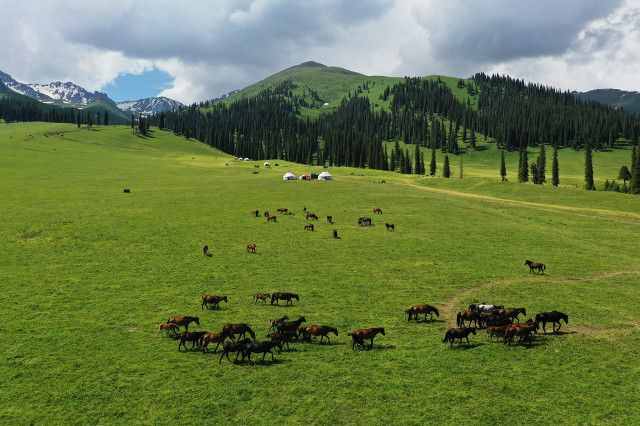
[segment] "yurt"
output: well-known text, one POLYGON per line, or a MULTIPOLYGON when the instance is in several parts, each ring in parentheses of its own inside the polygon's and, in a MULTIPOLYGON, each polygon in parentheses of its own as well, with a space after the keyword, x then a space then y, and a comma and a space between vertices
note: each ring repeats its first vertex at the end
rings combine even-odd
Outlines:
POLYGON ((288 172, 283 175, 283 181, 297 180, 297 176, 290 172, 288 172))
POLYGON ((264 162, 264 167, 268 167, 267 168, 271 166, 269 162, 264 162))
POLYGON ((333 179, 333 177, 330 173, 325 171, 325 172, 320 173, 318 176, 318 180, 323 181, 329 181, 333 179))

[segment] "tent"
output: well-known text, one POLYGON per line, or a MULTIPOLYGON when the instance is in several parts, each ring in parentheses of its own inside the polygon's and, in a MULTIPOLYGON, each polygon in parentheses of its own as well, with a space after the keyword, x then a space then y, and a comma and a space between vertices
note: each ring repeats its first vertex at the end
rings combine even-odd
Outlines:
POLYGON ((264 167, 270 167, 270 163, 268 162, 264 162, 264 167))
POLYGON ((318 176, 318 180, 324 181, 328 181, 333 179, 333 177, 330 173, 325 171, 325 172, 320 173, 318 176))
POLYGON ((297 179, 296 175, 290 172, 288 172, 283 175, 283 181, 295 180, 297 179))

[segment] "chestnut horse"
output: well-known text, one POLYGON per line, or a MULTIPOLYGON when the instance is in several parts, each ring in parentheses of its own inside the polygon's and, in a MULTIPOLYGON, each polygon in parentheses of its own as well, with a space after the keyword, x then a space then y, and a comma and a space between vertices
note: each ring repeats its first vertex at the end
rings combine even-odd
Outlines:
POLYGON ((255 243, 251 243, 249 244, 248 244, 246 248, 247 248, 247 252, 256 254, 257 247, 255 243))
POLYGON ((457 326, 461 328, 465 327, 465 322, 469 321, 469 327, 474 322, 476 327, 479 325, 480 315, 478 312, 469 310, 468 309, 462 312, 458 312, 456 319, 457 326))
POLYGON ((382 209, 380 208, 374 208, 373 210, 373 214, 382 214, 382 209))
POLYGON ((256 294, 254 297, 254 304, 258 303, 258 301, 265 303, 271 298, 271 294, 269 293, 256 293, 256 294))
POLYGON ((177 324, 171 323, 161 323, 159 327, 160 332, 164 332, 169 336, 173 337, 177 337, 177 336, 179 332, 179 328, 177 324))
POLYGON ((219 309, 219 303, 225 301, 223 302, 228 303, 228 299, 227 296, 211 295, 203 294, 202 296, 202 300, 201 309, 207 308, 208 309, 210 304, 211 306, 212 304, 213 309, 219 309))
POLYGON ((329 333, 333 333, 336 336, 338 336, 338 331, 335 327, 320 325, 313 324, 303 329, 304 334, 309 336, 309 339, 320 336, 320 343, 323 343, 323 339, 326 338, 328 343, 330 342, 329 333))
POLYGON ((195 323, 199 325, 200 325, 198 317, 186 316, 175 316, 173 317, 172 317, 167 320, 167 324, 171 323, 175 324, 179 327, 184 326, 186 331, 188 331, 189 324, 191 323, 195 323))
POLYGON ((252 339, 255 339, 255 333, 248 324, 244 323, 240 323, 236 324, 227 324, 223 326, 222 333, 228 336, 234 341, 236 335, 241 339, 245 338, 248 333, 252 339))
POLYGON ((208 350, 208 346, 213 343, 216 343, 216 346, 213 352, 216 353, 220 344, 223 344, 225 340, 228 336, 223 332, 218 333, 212 332, 208 332, 203 336, 202 341, 202 349, 205 354, 208 350))
POLYGON ((193 349, 197 346, 200 347, 201 345, 202 339, 207 332, 203 331, 190 332, 186 331, 181 334, 178 348, 179 352, 183 346, 187 350, 186 342, 191 342, 191 349, 193 349))
POLYGON ((468 338, 469 334, 476 334, 476 329, 473 327, 464 327, 460 328, 451 328, 446 331, 443 341, 443 343, 449 342, 451 348, 457 338, 461 344, 462 343, 462 339, 466 339, 467 344, 470 343, 468 338))
POLYGON ((413 317, 417 322, 419 314, 424 314, 424 320, 427 321, 427 315, 429 316, 429 320, 433 320, 433 313, 439 318, 439 313, 438 309, 433 306, 426 304, 420 304, 416 305, 412 305, 405 311, 405 315, 410 322, 413 317))
POLYGON ((373 341, 375 337, 379 334, 385 335, 385 329, 381 327, 376 327, 374 328, 356 329, 352 331, 348 335, 352 337, 352 349, 355 350, 357 346, 366 350, 366 345, 364 341, 367 339, 371 341, 370 342, 368 349, 373 349, 373 341))

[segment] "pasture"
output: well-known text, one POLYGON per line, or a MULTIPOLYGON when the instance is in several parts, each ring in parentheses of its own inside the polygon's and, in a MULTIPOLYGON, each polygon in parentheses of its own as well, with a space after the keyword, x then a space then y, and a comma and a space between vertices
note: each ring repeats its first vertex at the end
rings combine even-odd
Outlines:
POLYGON ((180 424, 184 423, 453 424, 521 424, 632 423, 639 418, 640 282, 640 198, 614 193, 589 193, 573 188, 498 183, 496 164, 483 176, 483 159, 465 161, 465 170, 479 170, 466 179, 416 178, 369 170, 333 169, 334 182, 283 182, 281 176, 287 169, 299 174, 310 169, 276 160, 280 165, 254 173, 254 163, 239 163, 199 143, 156 130, 150 138, 134 137, 126 127, 83 129, 57 124, 13 124, 0 126, 0 254, 0 338, 0 424, 180 424), (226 322, 247 322, 263 340, 270 320, 284 315, 338 328, 329 345, 297 344, 294 351, 276 354, 276 362, 237 365, 218 362, 219 354, 177 350, 177 342, 161 335, 157 326, 171 315, 200 316, 200 330, 219 331, 226 322), (471 338, 471 345, 451 348, 441 342, 456 313, 473 301, 526 307, 528 316, 555 309, 568 313, 571 320, 560 335, 538 336, 531 347, 490 342, 483 330, 471 338), (366 327, 385 327, 386 336, 377 336, 373 350, 352 351, 349 330, 366 327), (414 302, 437 305, 441 317, 435 322, 407 322, 403 311, 414 302), (255 292, 291 291, 300 294, 300 301, 290 305, 253 304, 255 292), (201 310, 202 293, 228 295, 218 310, 201 310), (275 224, 251 212, 289 208, 294 215, 279 215, 275 224), (304 232, 303 206, 320 216, 313 232, 304 232), (530 274, 523 260, 540 260, 548 266, 545 275, 530 274), (375 226, 359 227, 359 216, 371 216, 375 226), (246 245, 256 242, 257 254, 247 254, 246 245), (395 232, 387 232, 384 222, 395 223, 395 232), (325 224, 325 215, 333 215, 334 225, 325 224), (203 245, 209 245, 210 257, 202 256, 203 245), (332 239, 332 229, 338 229, 342 239, 332 239), (382 208, 383 215, 371 215, 374 207, 382 208))

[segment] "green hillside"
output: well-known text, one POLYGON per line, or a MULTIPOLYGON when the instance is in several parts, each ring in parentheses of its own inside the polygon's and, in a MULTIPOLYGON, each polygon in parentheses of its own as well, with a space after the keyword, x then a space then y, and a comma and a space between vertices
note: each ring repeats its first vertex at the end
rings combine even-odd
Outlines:
MULTIPOLYGON (((3 218, 0 222, 1 333, 3 342, 0 359, 0 423, 5 424, 463 424, 633 424, 639 419, 637 354, 640 343, 639 240, 640 198, 628 195, 513 183, 500 183, 495 174, 495 152, 483 149, 464 158, 468 179, 416 177, 365 169, 333 168, 334 182, 282 182, 281 175, 288 170, 299 173, 318 169, 279 161, 267 170, 258 162, 239 162, 200 143, 154 129, 148 139, 132 135, 128 126, 81 128, 68 124, 29 123, 0 125, 0 188, 3 218), (333 325, 340 331, 328 345, 302 342, 264 362, 234 364, 197 350, 178 351, 177 342, 159 333, 158 324, 177 314, 199 316, 200 323, 189 330, 220 330, 225 323, 247 322, 264 341, 271 318, 305 316, 307 323, 333 325), (537 335, 530 346, 491 341, 483 330, 471 336, 471 345, 450 348, 442 343, 443 333, 455 320, 456 312, 477 301, 527 307, 527 317, 557 308, 570 316, 560 335, 537 335), (356 327, 385 326, 373 349, 353 352, 348 332, 356 327), (296 291, 301 300, 289 308, 252 303, 255 292, 296 291), (430 303, 440 308, 440 317, 434 322, 407 323, 402 311, 413 303, 430 303), (201 310, 200 295, 206 292, 230 296, 219 311, 201 310), (285 206, 294 212, 271 224, 250 214, 255 209, 274 211, 285 206), (314 232, 304 231, 303 206, 321 215, 314 232), (383 209, 370 228, 357 227, 356 220, 376 207, 383 209), (529 274, 524 258, 547 263, 545 275, 529 274), (248 242, 256 242, 258 254, 246 253, 248 242), (212 257, 201 255, 204 243, 212 248, 212 257), (384 222, 396 224, 395 232, 385 231, 384 222), (324 216, 333 214, 335 225, 326 224, 324 216), (330 238, 336 228, 343 239, 330 238)), ((567 151, 561 158, 562 170, 580 170, 582 158, 567 151)), ((596 169, 610 156, 618 153, 596 153, 596 169)))
POLYGON ((640 93, 620 90, 616 89, 598 89, 576 94, 577 96, 583 99, 592 101, 621 108, 628 112, 635 113, 640 113, 640 93))

